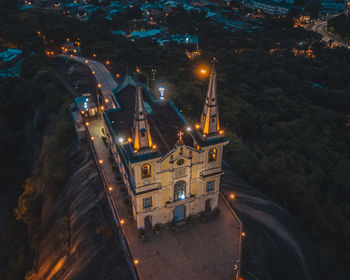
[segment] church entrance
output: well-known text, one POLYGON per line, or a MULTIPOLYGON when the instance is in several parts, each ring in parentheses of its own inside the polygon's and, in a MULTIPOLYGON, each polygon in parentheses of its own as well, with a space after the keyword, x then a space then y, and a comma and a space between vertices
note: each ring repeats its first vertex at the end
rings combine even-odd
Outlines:
POLYGON ((152 216, 149 215, 145 217, 144 221, 145 231, 147 232, 151 232, 152 230, 152 216))
POLYGON ((183 205, 179 205, 181 206, 177 206, 174 210, 174 221, 177 222, 183 220, 184 220, 185 216, 185 206, 183 205))
POLYGON ((205 201, 205 213, 210 213, 211 211, 211 201, 212 200, 208 199, 205 201))

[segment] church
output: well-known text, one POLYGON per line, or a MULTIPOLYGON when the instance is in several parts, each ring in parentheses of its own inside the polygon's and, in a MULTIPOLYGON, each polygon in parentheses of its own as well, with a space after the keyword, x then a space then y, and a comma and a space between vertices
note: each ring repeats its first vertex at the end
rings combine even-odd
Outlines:
POLYGON ((103 115, 108 144, 119 171, 131 200, 133 215, 138 228, 144 228, 148 225, 162 224, 181 221, 190 215, 196 215, 202 212, 209 212, 218 206, 218 202, 220 179, 222 172, 222 164, 223 148, 228 142, 220 128, 217 95, 217 75, 214 62, 210 74, 208 89, 201 115, 197 124, 189 124, 170 99, 156 100, 146 87, 128 75, 114 91, 114 101, 117 105, 115 109, 107 110, 103 115))

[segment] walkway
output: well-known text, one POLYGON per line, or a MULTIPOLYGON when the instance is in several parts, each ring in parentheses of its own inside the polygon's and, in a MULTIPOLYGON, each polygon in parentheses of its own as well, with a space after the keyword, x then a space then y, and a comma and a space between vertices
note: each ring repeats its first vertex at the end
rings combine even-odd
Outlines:
POLYGON ((110 72, 105 65, 99 62, 81 57, 65 55, 60 56, 70 60, 79 62, 87 65, 90 69, 96 80, 98 84, 106 104, 106 109, 112 109, 117 108, 112 97, 112 91, 117 87, 117 83, 110 72))

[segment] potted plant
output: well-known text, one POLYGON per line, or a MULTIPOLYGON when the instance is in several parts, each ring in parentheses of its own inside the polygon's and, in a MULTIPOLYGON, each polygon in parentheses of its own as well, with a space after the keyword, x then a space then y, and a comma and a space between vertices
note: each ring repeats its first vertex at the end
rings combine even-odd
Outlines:
POLYGON ((199 217, 201 222, 204 222, 206 218, 206 213, 203 211, 199 213, 199 217))
POLYGON ((143 228, 139 228, 138 233, 139 238, 143 240, 146 238, 146 232, 143 228))
POLYGON ((214 207, 213 213, 216 219, 219 215, 220 215, 221 211, 217 206, 215 209, 214 207))
POLYGON ((173 231, 177 231, 177 225, 175 221, 173 220, 171 223, 171 228, 173 231))
POLYGON ((189 215, 186 219, 187 223, 190 228, 192 227, 193 221, 194 219, 192 215, 189 215))
POLYGON ((160 223, 156 223, 154 227, 154 230, 157 235, 159 235, 161 228, 161 224, 160 223))

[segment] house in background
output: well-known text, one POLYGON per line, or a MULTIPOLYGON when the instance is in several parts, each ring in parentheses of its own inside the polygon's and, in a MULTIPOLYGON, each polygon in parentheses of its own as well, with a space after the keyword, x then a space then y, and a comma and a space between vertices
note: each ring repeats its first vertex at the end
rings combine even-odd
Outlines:
POLYGON ((20 73, 21 65, 23 61, 22 50, 9 48, 7 49, 0 50, 0 77, 19 77, 20 73))

